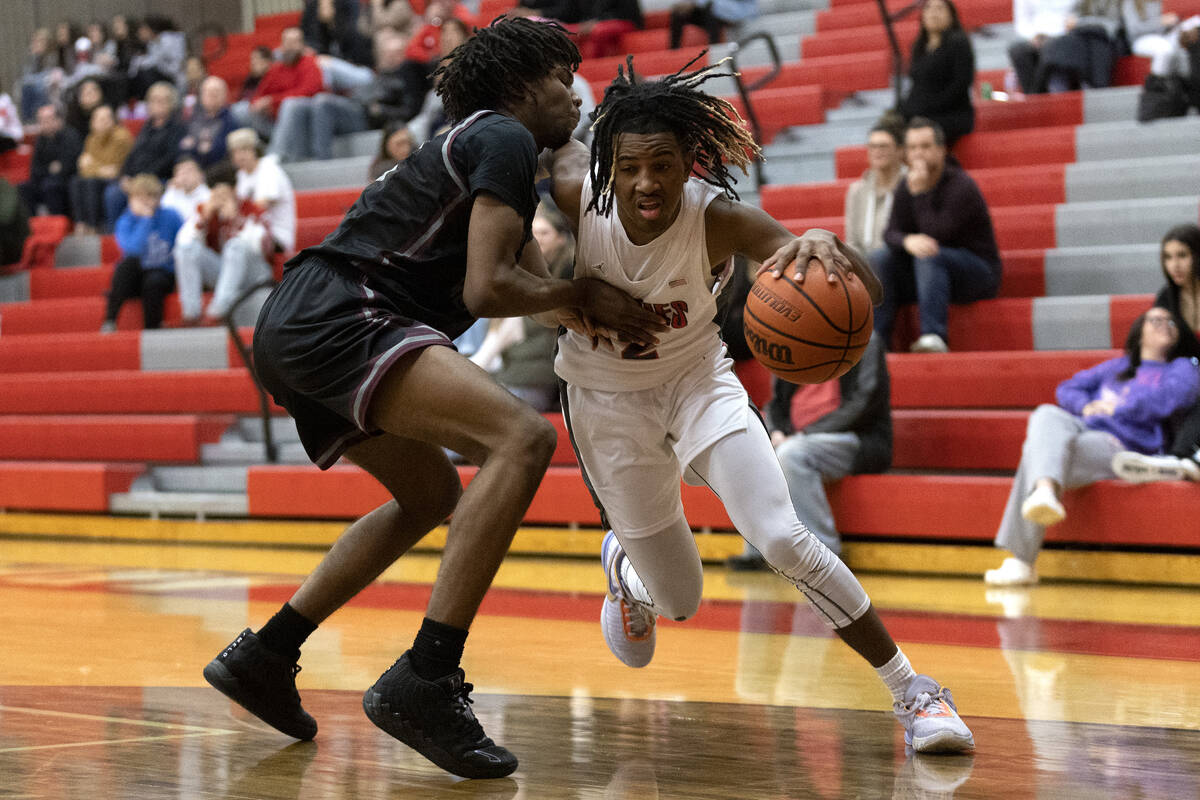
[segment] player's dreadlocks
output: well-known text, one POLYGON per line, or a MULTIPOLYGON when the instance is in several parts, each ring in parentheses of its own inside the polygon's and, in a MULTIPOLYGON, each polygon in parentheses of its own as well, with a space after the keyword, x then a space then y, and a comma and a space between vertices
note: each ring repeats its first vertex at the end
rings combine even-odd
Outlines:
POLYGON ((459 46, 443 60, 434 75, 448 120, 459 122, 478 110, 510 107, 526 95, 530 83, 549 75, 559 68, 578 69, 581 54, 564 29, 556 23, 536 21, 524 18, 499 18, 486 28, 477 29, 475 35, 459 46))
POLYGON ((619 67, 618 76, 607 88, 602 101, 592 113, 594 141, 591 150, 592 197, 586 210, 596 209, 599 214, 608 215, 612 209, 618 136, 622 133, 644 134, 670 132, 676 136, 685 154, 694 157, 693 172, 734 199, 738 198, 727 164, 739 167, 744 173, 760 149, 742 123, 742 119, 730 103, 699 90, 703 83, 724 73, 717 72, 724 62, 704 67, 691 73, 685 72, 706 54, 706 50, 674 74, 656 81, 645 81, 634 72, 632 55, 627 58, 627 70, 619 67))

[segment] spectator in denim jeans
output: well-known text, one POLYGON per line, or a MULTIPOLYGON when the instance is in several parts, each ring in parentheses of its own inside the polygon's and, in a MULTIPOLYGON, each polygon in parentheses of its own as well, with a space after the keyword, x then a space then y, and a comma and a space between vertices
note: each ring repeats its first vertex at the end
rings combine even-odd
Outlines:
POLYGON ((948 305, 995 297, 1000 287, 1001 264, 987 205, 974 180, 954 161, 948 161, 944 133, 936 122, 919 116, 910 121, 904 137, 909 171, 894 192, 892 212, 884 236, 886 247, 871 253, 870 262, 884 289, 884 300, 875 313, 875 331, 888 343, 899 304, 915 300, 919 308, 920 335, 912 347, 913 352, 947 352, 948 305))

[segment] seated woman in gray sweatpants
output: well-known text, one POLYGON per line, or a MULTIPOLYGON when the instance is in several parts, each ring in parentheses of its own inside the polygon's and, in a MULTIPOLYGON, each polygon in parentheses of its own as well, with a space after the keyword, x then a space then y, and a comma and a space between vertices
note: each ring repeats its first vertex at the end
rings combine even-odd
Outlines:
POLYGON ((1155 306, 1136 320, 1127 338, 1124 355, 1078 373, 1059 385, 1056 392, 1057 405, 1041 405, 1031 414, 1021 459, 994 544, 1012 554, 996 569, 986 571, 985 582, 994 585, 1032 584, 1038 581, 1034 565, 1048 527, 1065 519, 1066 513, 1060 498, 1062 491, 1114 477, 1110 462, 1117 451, 1132 450, 1149 454, 1161 452, 1164 445, 1164 423, 1177 411, 1192 405, 1200 391, 1200 373, 1195 359, 1180 357, 1180 323, 1170 310, 1155 306))

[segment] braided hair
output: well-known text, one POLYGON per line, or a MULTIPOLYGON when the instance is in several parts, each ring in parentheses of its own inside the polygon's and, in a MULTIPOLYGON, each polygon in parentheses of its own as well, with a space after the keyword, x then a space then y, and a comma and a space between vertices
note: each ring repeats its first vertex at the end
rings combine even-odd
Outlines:
POLYGON ((732 199, 738 199, 727 164, 737 165, 745 174, 748 166, 761 151, 735 108, 726 100, 706 94, 698 88, 707 81, 725 74, 718 71, 725 61, 687 73, 690 67, 707 54, 706 50, 674 74, 652 82, 644 80, 634 72, 632 55, 627 58, 627 70, 619 66, 617 78, 607 87, 602 101, 591 113, 594 135, 590 164, 592 196, 587 208, 606 216, 611 212, 616 171, 616 150, 619 133, 647 134, 668 132, 674 134, 686 157, 693 158, 693 174, 719 188, 732 199))
POLYGON ((502 18, 492 22, 488 27, 476 30, 476 35, 457 47, 443 59, 433 76, 448 119, 457 123, 480 109, 509 109, 527 95, 530 84, 552 74, 557 68, 576 70, 580 63, 580 53, 563 28, 556 23, 535 21, 527 18, 502 18))

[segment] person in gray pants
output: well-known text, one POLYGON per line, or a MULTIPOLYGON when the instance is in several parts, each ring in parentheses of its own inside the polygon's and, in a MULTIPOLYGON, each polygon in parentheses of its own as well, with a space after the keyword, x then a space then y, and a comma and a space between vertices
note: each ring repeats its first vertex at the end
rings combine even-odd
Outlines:
POLYGON ((1125 354, 1078 373, 1060 384, 1056 391, 1057 405, 1040 405, 1030 417, 1021 459, 995 540, 996 546, 1010 553, 998 568, 985 571, 985 582, 998 586, 1025 585, 1038 582, 1034 564, 1041 548, 1047 527, 1061 522, 1068 514, 1061 501, 1061 492, 1113 477, 1112 458, 1124 449, 1149 454, 1161 452, 1166 439, 1163 425, 1177 412, 1194 402, 1200 389, 1196 359, 1181 356, 1180 319, 1166 308, 1153 307, 1134 322, 1125 345, 1125 354))
MULTIPOLYGON (((874 333, 861 360, 837 381, 801 386, 775 379, 771 400, 765 410, 765 420, 785 475, 792 504, 813 534, 835 554, 841 554, 841 540, 823 484, 854 474, 882 472, 889 468, 892 458, 892 429, 885 344, 880 336, 874 333)), ((748 542, 742 554, 727 559, 727 567, 737 570, 765 569, 765 560, 748 542)))

